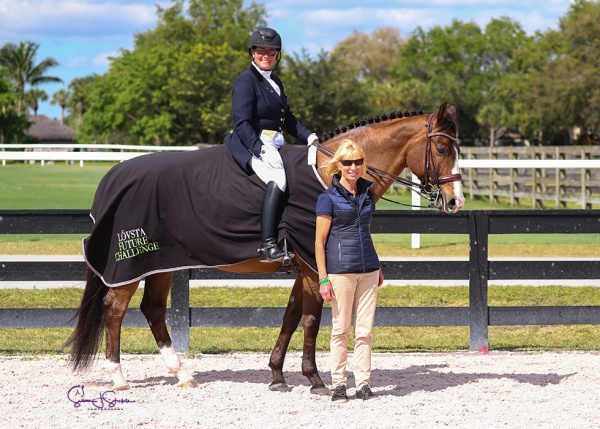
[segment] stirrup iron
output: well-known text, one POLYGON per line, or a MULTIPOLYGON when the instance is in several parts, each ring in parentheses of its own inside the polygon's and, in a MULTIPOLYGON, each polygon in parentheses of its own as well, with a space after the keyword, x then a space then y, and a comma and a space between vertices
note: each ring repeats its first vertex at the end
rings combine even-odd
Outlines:
POLYGON ((284 267, 287 267, 291 265, 291 261, 295 254, 288 252, 287 241, 288 240, 284 239, 284 248, 282 252, 278 247, 275 238, 271 238, 261 243, 261 248, 258 249, 258 253, 260 254, 260 262, 268 262, 281 261, 281 265, 284 267))

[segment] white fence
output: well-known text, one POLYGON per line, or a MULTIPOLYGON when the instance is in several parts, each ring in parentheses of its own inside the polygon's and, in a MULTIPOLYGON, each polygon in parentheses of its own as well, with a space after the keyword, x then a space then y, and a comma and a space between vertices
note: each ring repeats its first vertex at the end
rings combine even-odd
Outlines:
MULTIPOLYGON (((8 161, 41 161, 42 166, 47 161, 80 161, 80 166, 85 161, 106 161, 119 162, 152 152, 165 151, 190 151, 197 150, 211 145, 191 146, 153 146, 89 144, 0 144, 0 155, 3 165, 8 161), (23 149, 22 151, 6 150, 7 149, 23 149)), ((460 159, 460 165, 461 169, 478 168, 487 168, 494 169, 505 168, 509 169, 530 168, 538 169, 543 168, 574 169, 600 169, 600 159, 580 159, 574 160, 546 159, 460 159)))
MULTIPOLYGON (((47 161, 79 161, 79 165, 83 167, 85 161, 98 161, 121 162, 137 156, 159 151, 194 151, 211 145, 193 146, 147 146, 125 145, 93 145, 71 144, 0 144, 0 158, 4 167, 7 161, 39 161, 43 167, 47 161), (7 150, 6 149, 25 149, 21 151, 7 150)), ((566 169, 600 169, 600 159, 580 159, 576 160, 554 159, 461 159, 460 164, 461 169, 481 168, 494 169, 520 169, 524 168, 537 169, 547 168, 566 169)), ((420 248, 420 234, 412 234, 412 248, 420 248)), ((412 193, 412 203, 415 207, 420 205, 420 198, 418 194, 412 193)), ((416 182, 417 178, 413 176, 412 180, 416 182)))
POLYGON ((160 151, 191 151, 201 149, 197 146, 148 146, 126 145, 105 145, 63 144, 0 144, 0 159, 2 159, 2 165, 5 166, 7 161, 39 161, 43 167, 47 161, 57 161, 74 162, 78 160, 80 167, 83 167, 85 161, 98 161, 121 162, 137 156, 160 151), (19 151, 12 150, 8 151, 5 149, 24 149, 19 151))

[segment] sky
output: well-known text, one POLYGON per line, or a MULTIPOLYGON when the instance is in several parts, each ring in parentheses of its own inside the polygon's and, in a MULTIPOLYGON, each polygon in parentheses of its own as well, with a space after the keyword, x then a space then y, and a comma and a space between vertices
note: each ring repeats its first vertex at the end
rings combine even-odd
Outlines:
MULTIPOLYGON (((482 29, 494 18, 505 16, 519 23, 528 34, 558 28, 559 19, 569 11, 570 0, 431 0, 427 1, 401 0, 374 1, 370 0, 283 0, 261 1, 254 2, 265 5, 268 25, 280 32, 283 42, 283 49, 289 53, 300 53, 303 47, 311 54, 316 54, 322 50, 329 51, 339 42, 350 36, 353 30, 369 33, 380 27, 396 27, 405 38, 418 26, 426 30, 436 26, 448 27, 455 19, 464 22, 474 22, 482 29)), ((52 56, 60 65, 50 69, 49 74, 62 78, 65 84, 47 84, 40 86, 51 97, 54 92, 66 87, 73 78, 85 77, 94 73, 103 74, 109 69, 109 57, 119 56, 120 49, 133 50, 133 34, 153 29, 157 23, 156 5, 167 7, 172 4, 170 0, 0 0, 0 47, 9 42, 17 43, 28 40, 40 45, 36 61, 52 56)), ((43 101, 37 113, 59 119, 60 108, 43 101)), ((244 0, 246 6, 251 2, 244 0)))

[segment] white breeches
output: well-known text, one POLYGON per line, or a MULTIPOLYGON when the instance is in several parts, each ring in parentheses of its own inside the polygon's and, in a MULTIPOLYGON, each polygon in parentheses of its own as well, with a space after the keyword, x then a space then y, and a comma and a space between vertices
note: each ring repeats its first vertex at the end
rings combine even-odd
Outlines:
MULTIPOLYGON (((252 156, 250 163, 251 167, 258 177, 266 184, 271 181, 274 181, 282 192, 285 192, 287 181, 284 167, 282 162, 282 168, 273 168, 258 157, 252 156)), ((284 143, 283 135, 278 132, 273 139, 264 133, 262 133, 260 137, 263 144, 267 144, 273 146, 278 150, 284 143)))

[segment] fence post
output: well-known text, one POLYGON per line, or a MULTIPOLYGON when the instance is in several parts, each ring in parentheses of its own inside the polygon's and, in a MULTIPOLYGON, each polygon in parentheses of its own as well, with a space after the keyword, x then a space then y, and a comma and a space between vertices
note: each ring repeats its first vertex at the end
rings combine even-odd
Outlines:
POLYGON ((189 286, 190 270, 179 270, 174 273, 171 295, 170 317, 172 344, 177 352, 187 352, 189 349, 190 327, 189 290, 189 286))
POLYGON ((482 213, 472 211, 469 215, 469 232, 470 242, 469 265, 469 304, 470 326, 470 351, 488 352, 488 328, 489 322, 488 299, 488 249, 489 215, 483 211, 482 213))

